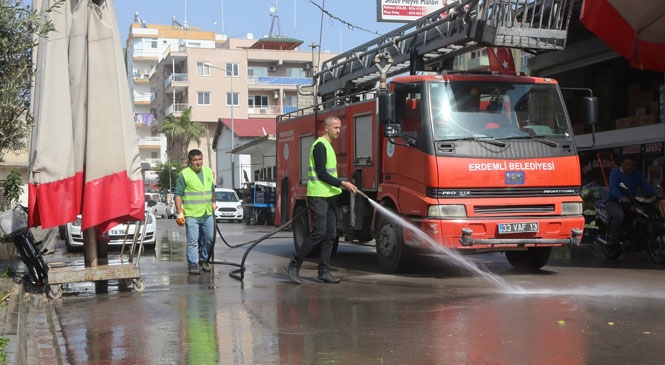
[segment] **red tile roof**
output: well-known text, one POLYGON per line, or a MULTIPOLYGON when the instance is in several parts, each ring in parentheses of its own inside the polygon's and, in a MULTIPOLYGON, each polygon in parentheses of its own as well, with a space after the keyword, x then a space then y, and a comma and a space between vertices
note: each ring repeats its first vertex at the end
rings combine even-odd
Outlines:
MULTIPOLYGON (((233 130, 236 136, 241 138, 244 137, 260 137, 271 134, 274 135, 276 132, 276 120, 263 118, 259 119, 242 119, 234 118, 233 125, 233 130)), ((231 130, 232 124, 230 118, 219 118, 219 122, 223 123, 226 126, 231 130)))

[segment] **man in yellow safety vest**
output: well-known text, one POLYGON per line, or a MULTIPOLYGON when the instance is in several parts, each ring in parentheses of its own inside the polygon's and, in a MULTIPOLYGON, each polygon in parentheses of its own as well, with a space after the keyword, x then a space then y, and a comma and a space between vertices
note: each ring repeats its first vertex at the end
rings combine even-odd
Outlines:
POLYGON ((336 236, 336 200, 343 188, 353 193, 357 192, 357 187, 350 182, 340 180, 337 176, 337 162, 335 152, 332 146, 331 142, 340 136, 341 128, 341 122, 339 118, 334 116, 329 116, 324 121, 325 134, 317 139, 313 144, 309 153, 309 164, 307 190, 308 206, 312 216, 313 229, 286 268, 289 279, 294 283, 301 284, 302 280, 299 275, 299 270, 303 261, 317 245, 321 244, 320 256, 317 281, 324 283, 339 283, 340 279, 333 277, 330 272, 330 261, 334 240, 336 236))
POLYGON ((178 225, 186 224, 187 250, 186 248, 189 274, 196 275, 200 274, 199 263, 202 270, 207 272, 212 271, 209 262, 214 230, 214 211, 215 207, 214 178, 211 168, 203 166, 203 153, 197 149, 191 149, 188 154, 189 166, 181 171, 177 178, 175 190, 175 200, 178 225))

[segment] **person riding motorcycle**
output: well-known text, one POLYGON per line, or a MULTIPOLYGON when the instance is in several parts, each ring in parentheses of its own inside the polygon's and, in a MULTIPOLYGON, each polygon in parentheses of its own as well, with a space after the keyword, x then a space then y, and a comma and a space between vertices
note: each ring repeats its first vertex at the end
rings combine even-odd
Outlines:
POLYGON ((621 227, 625 220, 626 216, 625 205, 633 199, 637 194, 638 188, 642 189, 644 193, 650 196, 656 195, 656 191, 646 180, 642 174, 636 167, 637 162, 635 158, 628 156, 623 156, 620 166, 616 168, 611 172, 609 180, 609 194, 605 201, 607 212, 613 217, 609 229, 609 236, 608 245, 619 244, 619 234, 621 227))

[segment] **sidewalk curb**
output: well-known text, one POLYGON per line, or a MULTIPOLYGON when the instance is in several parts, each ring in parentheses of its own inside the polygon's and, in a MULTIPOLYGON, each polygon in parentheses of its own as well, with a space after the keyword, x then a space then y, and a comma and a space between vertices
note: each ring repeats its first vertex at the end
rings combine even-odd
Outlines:
POLYGON ((66 344, 53 301, 49 301, 45 294, 36 289, 32 293, 32 287, 25 288, 23 283, 18 283, 14 280, 11 289, 11 293, 6 308, 6 313, 2 336, 8 338, 9 342, 5 349, 7 356, 7 364, 59 364, 64 365, 69 363, 66 358, 66 344))

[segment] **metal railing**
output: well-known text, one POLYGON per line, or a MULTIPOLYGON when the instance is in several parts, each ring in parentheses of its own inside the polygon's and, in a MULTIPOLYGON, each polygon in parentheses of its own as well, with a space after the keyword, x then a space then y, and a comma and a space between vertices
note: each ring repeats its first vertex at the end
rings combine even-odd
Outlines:
POLYGON ((566 43, 568 26, 572 15, 572 0, 465 0, 450 4, 419 19, 323 62, 320 70, 315 76, 320 97, 326 100, 372 88, 381 75, 377 67, 377 59, 387 68, 386 77, 410 72, 422 71, 425 65, 434 64, 483 47, 493 46, 525 49, 532 53, 563 49, 566 43))
POLYGON ((166 108, 165 113, 165 115, 169 115, 177 113, 181 113, 189 107, 189 103, 177 103, 170 105, 166 108))
POLYGON ((168 76, 165 80, 164 87, 168 87, 171 83, 176 82, 188 82, 188 74, 184 73, 172 73, 172 74, 168 76))

